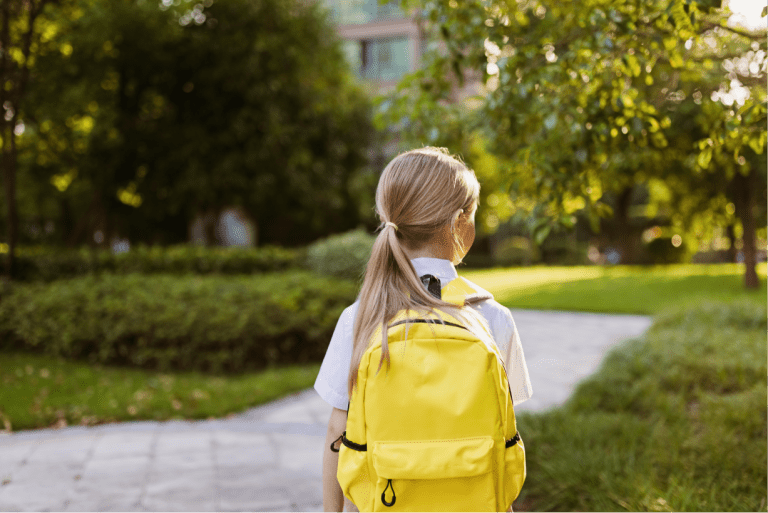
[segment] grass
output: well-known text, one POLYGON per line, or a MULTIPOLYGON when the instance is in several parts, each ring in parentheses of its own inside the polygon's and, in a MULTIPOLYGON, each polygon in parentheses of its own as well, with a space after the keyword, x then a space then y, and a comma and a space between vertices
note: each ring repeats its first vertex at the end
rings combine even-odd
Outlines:
POLYGON ((213 376, 193 372, 163 373, 127 368, 97 366, 50 357, 24 353, 3 353, 0 368, 0 428, 7 431, 43 427, 62 427, 68 425, 88 425, 133 420, 201 419, 223 417, 313 386, 320 364, 290 366, 241 375, 213 376))
POLYGON ((680 305, 660 315, 643 337, 628 341, 610 351, 598 372, 580 383, 566 405, 541 414, 519 414, 518 427, 527 448, 528 477, 515 509, 541 511, 753 511, 766 510, 766 403, 766 325, 765 304, 744 299, 730 302, 704 302, 695 307, 680 305))
MULTIPOLYGON (((502 269, 461 273, 494 293, 501 302, 513 308, 536 308, 656 314, 653 326, 640 338, 629 340, 611 350, 598 372, 580 383, 566 405, 538 414, 520 413, 517 424, 527 448, 528 477, 515 507, 516 511, 753 511, 766 509, 766 403, 766 269, 763 263, 758 270, 763 280, 758 291, 744 292, 741 265, 674 266, 639 269, 626 267, 600 268, 594 267, 502 269)), ((3 354, 0 369, 0 423, 13 430, 70 424, 93 424, 126 420, 223 417, 312 386, 320 364, 272 369, 263 372, 222 377, 191 373, 162 374, 132 369, 94 366, 30 354, 3 354)))
POLYGON ((766 303, 766 263, 757 265, 760 288, 747 291, 744 285, 744 266, 740 264, 697 265, 691 264, 640 267, 636 266, 601 267, 597 266, 508 268, 460 272, 462 275, 494 294, 497 301, 510 308, 646 314, 653 314, 682 304, 695 305, 710 300, 733 301, 743 299, 766 303))

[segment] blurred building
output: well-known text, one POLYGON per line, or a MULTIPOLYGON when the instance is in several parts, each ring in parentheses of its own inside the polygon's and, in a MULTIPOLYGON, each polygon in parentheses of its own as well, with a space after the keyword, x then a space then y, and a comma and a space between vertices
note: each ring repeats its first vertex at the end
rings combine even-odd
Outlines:
POLYGON ((329 10, 332 21, 336 24, 339 35, 342 39, 347 60, 362 80, 377 90, 386 90, 394 87, 402 76, 417 69, 419 65, 424 43, 424 35, 418 20, 401 9, 397 2, 393 3, 379 4, 378 0, 318 0, 329 10))
MULTIPOLYGON (((400 6, 398 1, 379 4, 379 0, 316 0, 326 7, 342 41, 347 59, 362 81, 370 86, 373 93, 384 93, 394 88, 404 75, 417 70, 421 65, 421 60, 428 44, 428 35, 425 29, 426 21, 418 18, 418 8, 406 13, 400 6)), ((481 93, 483 88, 482 75, 473 70, 465 70, 465 84, 462 88, 455 84, 451 100, 458 102, 469 96, 481 93)), ((445 45, 441 40, 438 45, 445 49, 445 45)))

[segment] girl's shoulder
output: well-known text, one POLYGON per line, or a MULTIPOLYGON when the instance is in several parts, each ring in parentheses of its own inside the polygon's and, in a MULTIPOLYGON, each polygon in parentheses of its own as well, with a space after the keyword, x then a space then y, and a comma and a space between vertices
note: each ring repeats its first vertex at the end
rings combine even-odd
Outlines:
POLYGON ((508 308, 496 301, 492 294, 483 288, 471 281, 462 277, 462 278, 478 295, 488 299, 482 299, 473 305, 490 321, 502 322, 511 326, 514 324, 510 310, 508 308))
POLYGON ((459 283, 459 288, 463 290, 466 293, 470 293, 479 297, 484 298, 488 298, 485 300, 493 300, 493 294, 478 285, 470 280, 462 276, 459 276, 453 280, 446 285, 450 284, 459 283))
POLYGON ((339 324, 351 324, 354 320, 359 304, 359 300, 356 300, 355 302, 344 309, 341 314, 339 318, 339 324))

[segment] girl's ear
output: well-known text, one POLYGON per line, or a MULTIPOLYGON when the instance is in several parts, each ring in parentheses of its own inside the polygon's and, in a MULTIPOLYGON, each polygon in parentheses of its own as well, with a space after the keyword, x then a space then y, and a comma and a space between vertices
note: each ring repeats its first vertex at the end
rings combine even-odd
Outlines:
POLYGON ((460 221, 465 212, 464 209, 459 209, 456 214, 454 220, 453 226, 457 228, 460 221))

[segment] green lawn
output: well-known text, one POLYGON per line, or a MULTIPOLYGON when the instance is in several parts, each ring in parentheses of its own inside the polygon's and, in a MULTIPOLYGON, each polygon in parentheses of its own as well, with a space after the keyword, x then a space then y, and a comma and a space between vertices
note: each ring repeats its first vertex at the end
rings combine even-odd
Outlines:
POLYGON ((757 290, 747 291, 744 286, 744 266, 739 264, 695 265, 691 264, 641 267, 633 266, 600 267, 596 266, 510 268, 458 272, 495 295, 497 301, 510 308, 651 314, 682 304, 697 304, 707 300, 720 300, 729 301, 744 298, 766 304, 766 263, 756 266, 761 285, 757 290))
POLYGON ((163 373, 125 368, 107 367, 24 353, 3 353, 0 357, 0 430, 18 430, 56 425, 60 426, 76 424, 89 425, 110 422, 144 419, 166 420, 171 419, 200 419, 226 416, 313 386, 320 364, 292 366, 234 376, 210 376, 193 372, 163 373))
POLYGON ((528 476, 515 510, 552 511, 766 511, 766 437, 766 322, 765 303, 759 304, 748 299, 729 303, 705 302, 693 308, 673 308, 658 317, 644 337, 618 345, 607 356, 598 372, 581 382, 565 406, 538 414, 519 414, 518 427, 527 449, 528 476))

